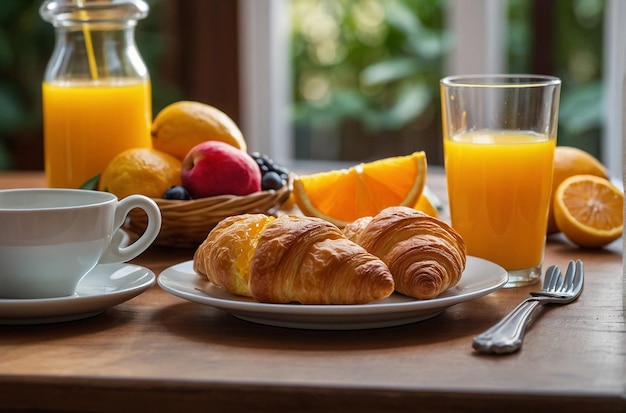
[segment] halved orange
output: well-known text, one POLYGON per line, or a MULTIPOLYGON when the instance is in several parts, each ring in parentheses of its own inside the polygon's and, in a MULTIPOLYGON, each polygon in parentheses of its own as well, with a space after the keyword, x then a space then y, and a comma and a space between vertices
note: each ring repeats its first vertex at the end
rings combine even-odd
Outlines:
POLYGON ((299 208, 305 215, 323 218, 340 227, 342 227, 362 216, 373 216, 385 208, 393 205, 416 206, 424 187, 427 170, 426 156, 424 152, 416 152, 410 155, 386 158, 368 163, 363 163, 347 169, 335 170, 297 177, 294 182, 294 198, 299 208))
MULTIPOLYGON (((553 181, 551 200, 554 200, 554 194, 560 183, 570 176, 579 175, 594 175, 608 179, 608 172, 605 166, 597 159, 592 155, 578 148, 565 146, 557 146, 555 149, 554 158, 553 181)), ((554 217, 553 202, 552 202, 549 209, 548 227, 547 232, 552 233, 558 232, 558 228, 554 217)))
POLYGON ((624 193, 608 180, 592 175, 576 175, 564 180, 558 187, 555 193, 554 208, 556 223, 560 231, 573 242, 584 247, 601 247, 620 237, 623 231, 623 211, 624 193))

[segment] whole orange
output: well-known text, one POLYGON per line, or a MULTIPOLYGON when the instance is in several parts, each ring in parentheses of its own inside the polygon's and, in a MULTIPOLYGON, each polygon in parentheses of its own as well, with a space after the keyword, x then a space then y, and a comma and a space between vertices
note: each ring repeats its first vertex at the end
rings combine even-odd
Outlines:
POLYGON ((153 198, 162 198, 163 194, 170 186, 181 185, 181 162, 173 156, 155 149, 143 148, 133 148, 118 154, 107 166, 101 175, 98 190, 111 192, 120 199, 133 194, 141 194, 153 198))

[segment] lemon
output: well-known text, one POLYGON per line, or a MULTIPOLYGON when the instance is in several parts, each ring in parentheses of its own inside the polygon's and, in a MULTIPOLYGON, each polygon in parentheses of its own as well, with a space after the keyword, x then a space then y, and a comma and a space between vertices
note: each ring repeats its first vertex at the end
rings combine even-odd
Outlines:
POLYGON ((180 101, 171 104, 162 109, 154 119, 151 129, 152 142, 154 148, 172 155, 182 161, 189 151, 199 143, 210 140, 222 141, 244 151, 248 149, 242 133, 237 125, 227 114, 212 106, 194 101, 180 101))
POLYGON ((153 198, 162 198, 163 194, 170 186, 181 185, 181 162, 173 156, 158 150, 146 148, 133 148, 118 154, 107 166, 100 177, 99 190, 111 192, 120 199, 133 194, 141 194, 153 198))

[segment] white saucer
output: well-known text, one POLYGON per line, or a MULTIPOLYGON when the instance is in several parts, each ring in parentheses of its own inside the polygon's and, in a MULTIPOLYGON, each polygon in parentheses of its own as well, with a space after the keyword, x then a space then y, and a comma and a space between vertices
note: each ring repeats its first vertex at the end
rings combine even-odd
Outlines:
POLYGON ((170 267, 162 272, 158 279, 160 287, 172 294, 190 301, 215 307, 247 321, 274 326, 294 328, 326 330, 349 330, 379 328, 407 324, 432 318, 441 313, 448 307, 486 295, 504 286, 508 280, 508 275, 505 269, 489 261, 474 257, 468 257, 466 268, 459 283, 436 299, 428 300, 419 300, 395 293, 384 300, 364 305, 321 305, 275 304, 259 303, 247 298, 233 295, 211 284, 206 277, 202 277, 194 272, 191 260, 170 267))
POLYGON ((99 264, 79 282, 75 295, 70 296, 40 299, 0 299, 0 324, 41 324, 75 320, 90 317, 98 314, 109 308, 126 301, 140 294, 155 284, 156 276, 151 270, 140 266, 125 263, 121 264, 99 264))

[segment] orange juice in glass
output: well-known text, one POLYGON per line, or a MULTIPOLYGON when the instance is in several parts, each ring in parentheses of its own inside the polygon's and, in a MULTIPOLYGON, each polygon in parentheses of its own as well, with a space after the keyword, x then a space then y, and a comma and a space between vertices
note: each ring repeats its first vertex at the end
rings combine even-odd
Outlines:
POLYGON ((150 147, 151 101, 150 84, 146 81, 94 82, 76 81, 60 82, 43 82, 43 99, 45 166, 49 187, 61 187, 78 188, 89 179, 102 172, 114 156, 126 149, 136 147, 150 147))
POLYGON ((509 273, 509 287, 531 284, 539 280, 545 245, 550 197, 560 89, 560 80, 547 76, 467 76, 449 77, 442 80, 442 107, 444 139, 444 156, 452 225, 464 238, 469 254, 490 260, 504 267, 509 273))
POLYGON ((138 20, 147 17, 149 7, 144 0, 118 0, 114 2, 90 2, 82 1, 62 2, 54 0, 45 0, 39 10, 43 19, 55 27, 55 48, 47 67, 42 87, 43 108, 45 168, 49 186, 76 188, 103 171, 113 157, 125 149, 151 146, 150 128, 152 119, 151 94, 149 74, 136 46, 134 38, 134 31, 138 20))

